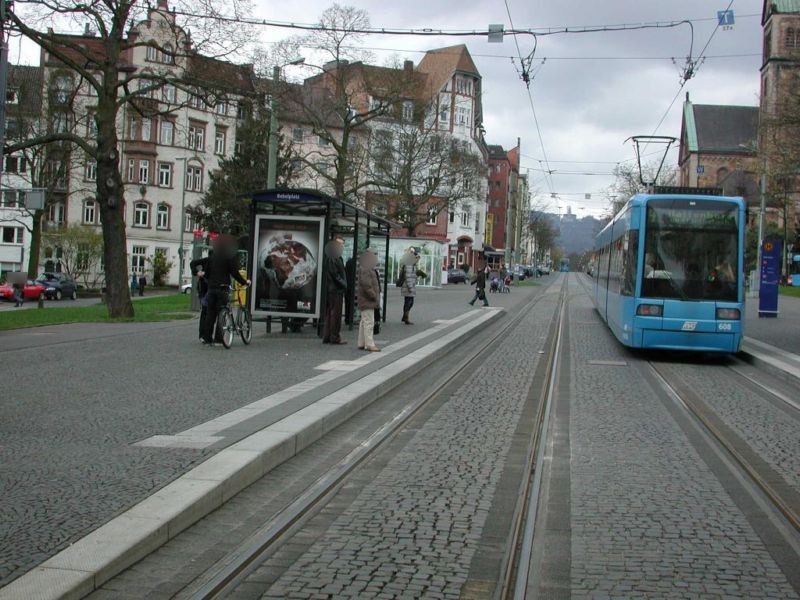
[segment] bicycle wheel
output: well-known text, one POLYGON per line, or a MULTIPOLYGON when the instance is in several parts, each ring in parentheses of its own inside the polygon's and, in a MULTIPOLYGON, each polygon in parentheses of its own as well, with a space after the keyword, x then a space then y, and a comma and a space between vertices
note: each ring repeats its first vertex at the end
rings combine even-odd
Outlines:
POLYGON ((243 307, 237 312, 238 327, 241 338, 244 344, 250 344, 252 337, 252 318, 249 309, 243 307))
POLYGON ((220 320, 222 332, 222 341, 223 345, 226 349, 230 349, 235 333, 236 327, 233 316, 229 308, 225 307, 221 311, 218 318, 220 320))

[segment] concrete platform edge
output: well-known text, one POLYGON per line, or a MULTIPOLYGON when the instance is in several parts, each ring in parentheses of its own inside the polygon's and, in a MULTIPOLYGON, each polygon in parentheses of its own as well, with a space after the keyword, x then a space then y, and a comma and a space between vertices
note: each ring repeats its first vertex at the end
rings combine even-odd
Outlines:
POLYGON ((0 589, 0 600, 81 598, 97 589, 117 574, 134 564, 270 471, 292 457, 383 395, 418 373, 453 347, 477 334, 481 328, 506 314, 505 308, 479 312, 476 318, 330 395, 218 452, 194 468, 6 586, 0 589), (133 519, 142 521, 143 528, 119 528, 133 519), (338 399, 348 387, 355 392, 348 398, 338 399))

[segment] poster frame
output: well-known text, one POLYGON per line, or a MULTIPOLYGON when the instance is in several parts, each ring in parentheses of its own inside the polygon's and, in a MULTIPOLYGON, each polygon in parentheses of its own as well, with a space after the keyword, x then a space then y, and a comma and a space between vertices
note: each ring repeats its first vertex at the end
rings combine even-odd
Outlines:
POLYGON ((255 214, 252 248, 252 285, 250 297, 250 308, 253 319, 264 320, 272 317, 283 318, 296 318, 317 319, 321 318, 323 267, 323 250, 325 238, 325 216, 299 215, 287 215, 276 213, 255 214), (257 262, 258 258, 258 250, 262 229, 262 223, 270 221, 293 221, 311 223, 317 223, 318 236, 316 252, 317 266, 317 273, 314 312, 307 312, 275 311, 256 308, 259 271, 257 262))

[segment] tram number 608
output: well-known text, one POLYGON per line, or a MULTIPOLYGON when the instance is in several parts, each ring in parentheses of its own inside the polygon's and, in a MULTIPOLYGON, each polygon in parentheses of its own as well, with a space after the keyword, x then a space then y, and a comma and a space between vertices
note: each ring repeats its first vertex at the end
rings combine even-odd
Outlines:
POLYGON ((719 323, 718 326, 718 331, 732 331, 733 328, 731 323, 719 323))

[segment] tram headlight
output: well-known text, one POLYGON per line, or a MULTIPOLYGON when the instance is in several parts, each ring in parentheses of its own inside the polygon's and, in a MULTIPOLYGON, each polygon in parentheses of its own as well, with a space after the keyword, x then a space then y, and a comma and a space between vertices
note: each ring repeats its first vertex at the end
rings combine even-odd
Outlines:
POLYGON ((663 305, 641 304, 637 308, 636 314, 640 316, 651 316, 658 317, 662 316, 663 312, 663 305))
POLYGON ((716 320, 740 320, 741 316, 740 314, 740 310, 735 308, 716 308, 716 320))

